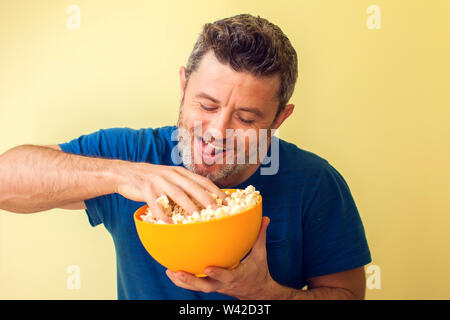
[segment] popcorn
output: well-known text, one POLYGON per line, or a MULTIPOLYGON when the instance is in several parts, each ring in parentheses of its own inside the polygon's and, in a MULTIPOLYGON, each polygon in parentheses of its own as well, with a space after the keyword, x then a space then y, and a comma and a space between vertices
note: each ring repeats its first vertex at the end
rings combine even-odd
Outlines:
MULTIPOLYGON (((167 216, 171 217, 174 224, 181 224, 201 222, 218 219, 239 213, 247 209, 256 205, 259 199, 260 192, 255 190, 254 186, 250 185, 243 190, 237 190, 232 193, 225 191, 226 197, 226 205, 223 204, 221 199, 215 194, 208 192, 211 196, 215 200, 219 207, 215 210, 209 205, 198 212, 197 211, 190 215, 183 209, 166 196, 164 195, 155 200, 167 216)), ((149 207, 144 215, 140 216, 141 220, 145 222, 161 224, 166 224, 163 220, 156 220, 149 207)), ((200 208, 203 206, 193 199, 194 203, 200 208)))

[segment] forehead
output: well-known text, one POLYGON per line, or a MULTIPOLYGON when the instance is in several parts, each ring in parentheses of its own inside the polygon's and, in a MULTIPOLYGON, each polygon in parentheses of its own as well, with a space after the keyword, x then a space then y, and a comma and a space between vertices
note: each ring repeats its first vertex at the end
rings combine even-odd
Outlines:
POLYGON ((246 104, 253 107, 272 108, 278 105, 278 101, 279 75, 261 77, 257 77, 248 72, 238 72, 234 70, 229 66, 219 62, 212 51, 210 51, 204 55, 200 64, 197 70, 191 74, 189 82, 194 94, 199 91, 204 92, 220 101, 221 103, 242 104, 246 104))

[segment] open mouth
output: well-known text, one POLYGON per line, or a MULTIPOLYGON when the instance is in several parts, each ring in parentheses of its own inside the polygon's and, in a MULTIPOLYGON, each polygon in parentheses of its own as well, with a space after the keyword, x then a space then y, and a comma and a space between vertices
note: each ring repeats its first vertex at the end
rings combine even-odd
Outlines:
POLYGON ((217 158, 222 157, 226 154, 227 148, 222 145, 216 145, 206 141, 206 140, 201 137, 196 136, 195 139, 195 147, 198 152, 203 158, 203 159, 212 160, 219 159, 217 158))
POLYGON ((211 150, 211 155, 219 154, 222 153, 226 152, 227 149, 221 145, 215 145, 211 143, 204 141, 206 140, 202 138, 202 143, 203 147, 209 149, 207 150, 211 150))

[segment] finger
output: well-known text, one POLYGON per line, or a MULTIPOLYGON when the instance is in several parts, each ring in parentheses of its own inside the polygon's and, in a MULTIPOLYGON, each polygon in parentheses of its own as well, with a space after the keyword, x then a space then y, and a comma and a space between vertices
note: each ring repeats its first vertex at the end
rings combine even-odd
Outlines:
POLYGON ((200 175, 193 173, 186 169, 182 167, 179 167, 178 172, 190 180, 195 182, 204 189, 216 195, 223 200, 224 202, 227 196, 227 195, 209 179, 200 175))
POLYGON ((152 194, 148 195, 148 196, 146 201, 150 210, 157 221, 160 219, 161 220, 168 224, 172 224, 173 223, 172 219, 165 214, 163 210, 157 202, 157 201, 156 197, 152 194))
POLYGON ((209 206, 210 206, 214 209, 218 207, 218 206, 214 198, 202 187, 194 182, 191 181, 184 177, 181 179, 179 179, 177 183, 178 183, 181 188, 186 191, 186 192, 191 198, 196 200, 199 204, 205 208, 209 206))
POLYGON ((171 184, 173 185, 169 185, 164 189, 168 196, 176 203, 180 206, 191 215, 192 214, 196 211, 200 213, 200 209, 185 192, 181 188, 176 185, 171 184))
POLYGON ((166 272, 166 273, 173 282, 178 285, 184 288, 192 290, 201 291, 207 293, 219 290, 222 286, 219 282, 213 279, 207 278, 200 278, 196 276, 186 272, 182 271, 174 272, 170 271, 166 272))
POLYGON ((175 276, 174 272, 173 272, 168 269, 166 270, 166 274, 171 281, 177 286, 186 289, 192 289, 189 286, 180 280, 175 276))
MULTIPOLYGON (((206 207, 211 206, 211 208, 216 209, 218 206, 214 198, 209 194, 205 188, 198 184, 189 177, 182 174, 178 172, 172 172, 170 179, 173 185, 177 185, 184 193, 188 194, 191 198, 196 200, 200 206, 206 207)), ((197 209, 193 211, 198 211, 197 209)))
POLYGON ((207 267, 204 271, 204 272, 207 276, 220 282, 225 284, 233 282, 236 278, 236 269, 230 270, 224 268, 214 267, 207 267))
POLYGON ((219 206, 216 201, 214 197, 203 188, 200 186, 196 184, 191 184, 190 186, 186 186, 186 192, 194 199, 203 207, 206 208, 209 206, 213 209, 217 209, 219 206))

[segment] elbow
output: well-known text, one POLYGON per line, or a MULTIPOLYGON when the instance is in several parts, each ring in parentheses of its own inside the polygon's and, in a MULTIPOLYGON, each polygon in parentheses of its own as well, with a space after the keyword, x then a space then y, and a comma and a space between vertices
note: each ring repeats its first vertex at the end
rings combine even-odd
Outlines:
POLYGON ((364 300, 365 298, 365 290, 361 291, 362 290, 354 291, 347 289, 341 288, 344 292, 344 293, 348 300, 364 300))
POLYGON ((23 203, 23 199, 21 200, 15 200, 11 198, 6 200, 0 198, 0 210, 8 211, 9 212, 19 214, 29 214, 47 210, 50 208, 38 208, 27 206, 20 205, 19 203, 23 203))
POLYGON ((9 212, 19 214, 26 214, 33 213, 36 211, 29 211, 16 208, 12 207, 4 206, 4 205, 0 203, 0 210, 8 211, 9 212))
POLYGON ((17 168, 14 166, 17 161, 17 152, 20 152, 20 150, 29 145, 20 145, 12 148, 1 154, 0 155, 0 210, 3 210, 16 213, 31 213, 31 211, 21 207, 17 205, 18 201, 15 200, 13 183, 14 177, 17 173, 17 168))

